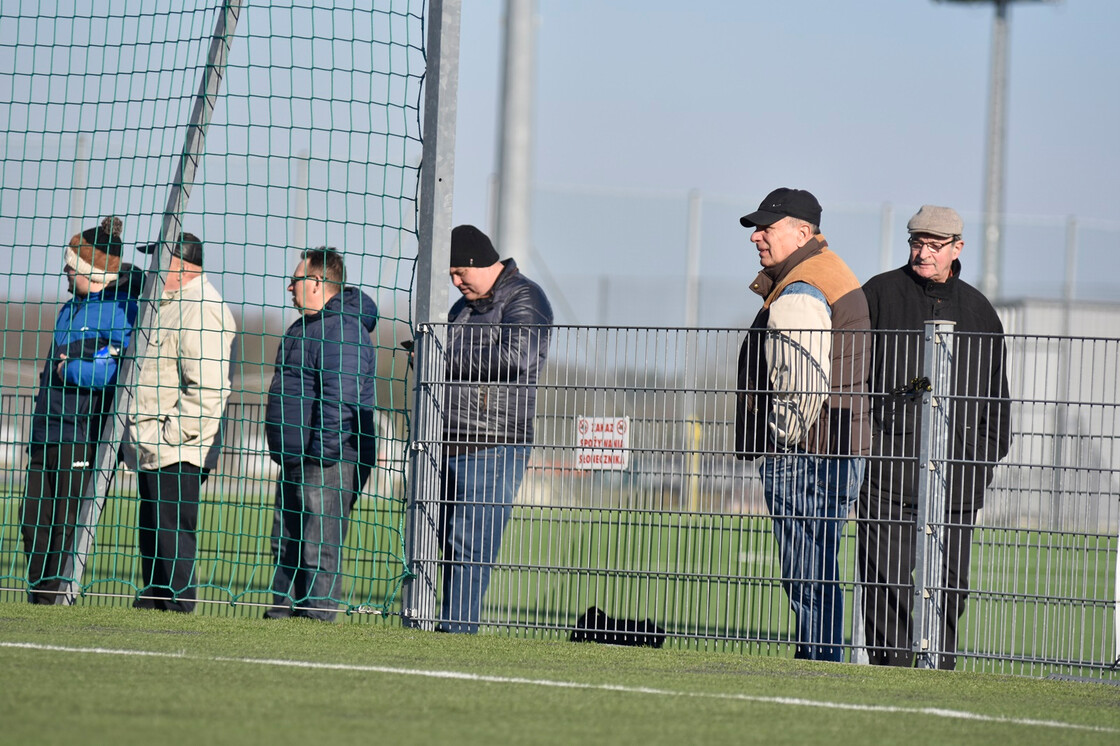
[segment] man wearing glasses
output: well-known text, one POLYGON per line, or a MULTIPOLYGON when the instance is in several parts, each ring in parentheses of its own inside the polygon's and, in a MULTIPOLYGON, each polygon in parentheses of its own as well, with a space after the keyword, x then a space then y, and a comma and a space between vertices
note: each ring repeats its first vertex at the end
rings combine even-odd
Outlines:
POLYGON ((878 275, 864 284, 874 336, 869 384, 872 399, 872 455, 859 503, 859 559, 864 588, 864 618, 869 659, 875 665, 913 666, 912 625, 920 421, 920 394, 913 384, 922 374, 923 331, 926 320, 955 321, 954 389, 949 398, 951 423, 941 586, 945 589, 939 668, 954 669, 956 662, 957 625, 966 605, 972 528, 996 463, 1007 455, 1010 443, 1010 403, 1004 366, 1003 327, 990 302, 976 289, 960 279, 963 221, 951 208, 925 205, 908 222, 909 261, 901 268, 878 275))
POLYGON ((264 614, 266 618, 302 617, 331 622, 344 593, 341 565, 350 512, 374 460, 375 349, 371 336, 379 316, 373 299, 356 287, 347 286, 344 259, 334 248, 324 247, 305 251, 287 286, 301 315, 287 330, 277 354, 264 423, 271 459, 282 467, 277 489, 271 549, 276 563, 272 588, 275 605, 264 614))

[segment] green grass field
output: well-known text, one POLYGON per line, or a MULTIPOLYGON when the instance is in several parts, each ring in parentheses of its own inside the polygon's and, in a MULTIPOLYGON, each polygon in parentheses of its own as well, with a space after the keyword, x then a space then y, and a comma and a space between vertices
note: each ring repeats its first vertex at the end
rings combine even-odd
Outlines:
MULTIPOLYGON (((521 506, 509 527, 487 599, 487 618, 534 636, 553 637, 593 604, 623 618, 650 618, 675 634, 672 645, 782 656, 792 656, 790 610, 780 584, 769 520, 764 516, 521 506)), ((973 593, 961 628, 962 666, 1043 675, 1051 671, 1093 676, 1092 663, 1111 662, 1115 647, 1111 595, 1115 582, 1115 539, 993 527, 974 534, 973 593)), ((245 492, 235 501, 208 500, 201 508, 197 572, 200 598, 221 602, 199 605, 198 616, 260 617, 260 603, 269 603, 272 566, 268 538, 273 510, 269 494, 245 492)), ((403 572, 399 506, 391 500, 363 501, 355 514, 345 555, 349 602, 394 614, 403 572)), ((88 597, 84 603, 128 607, 141 582, 135 535, 136 497, 124 494, 107 500, 86 580, 86 592, 119 596, 88 597)), ((0 601, 22 601, 24 559, 18 533, 18 498, 0 499, 0 587, 0 601)), ((854 523, 847 523, 840 564, 851 609, 855 561, 854 523)), ((366 615, 351 615, 350 621, 369 621, 366 615)))
POLYGON ((282 621, 174 615, 107 607, 42 607, 0 603, 0 721, 5 744, 287 743, 398 742, 427 744, 572 743, 994 743, 1116 743, 1120 736, 1120 688, 1107 684, 1041 680, 972 673, 882 669, 676 649, 636 649, 490 636, 458 637, 381 625, 325 625, 297 619, 282 621))

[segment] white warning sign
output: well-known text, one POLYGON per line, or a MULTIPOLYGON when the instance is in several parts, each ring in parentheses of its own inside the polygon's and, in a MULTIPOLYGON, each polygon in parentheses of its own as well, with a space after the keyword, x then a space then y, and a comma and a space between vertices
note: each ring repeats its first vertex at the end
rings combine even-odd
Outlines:
POLYGON ((630 417, 591 417, 577 416, 576 421, 576 439, 578 448, 576 456, 576 465, 578 469, 591 470, 624 470, 628 468, 630 441, 630 417))

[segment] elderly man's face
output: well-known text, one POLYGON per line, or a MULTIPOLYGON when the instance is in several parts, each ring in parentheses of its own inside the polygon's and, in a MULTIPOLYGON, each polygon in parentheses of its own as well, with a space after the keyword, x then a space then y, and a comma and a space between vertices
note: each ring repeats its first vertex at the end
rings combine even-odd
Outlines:
POLYGON ((959 239, 938 237, 922 233, 913 233, 909 239, 910 253, 910 266, 916 275, 940 283, 946 282, 952 274, 952 262, 958 258, 965 242, 959 239))
POLYGON ((757 247, 761 266, 768 268, 780 264, 811 238, 811 230, 807 224, 787 217, 767 226, 757 226, 751 236, 751 240, 757 247))

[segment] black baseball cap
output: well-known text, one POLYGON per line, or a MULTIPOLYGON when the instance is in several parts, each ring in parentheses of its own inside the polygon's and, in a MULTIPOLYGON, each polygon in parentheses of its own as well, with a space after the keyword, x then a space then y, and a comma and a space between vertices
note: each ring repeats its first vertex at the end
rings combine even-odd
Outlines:
MULTIPOLYGON (((171 243, 169 247, 172 255, 180 257, 184 261, 201 267, 203 263, 203 245, 199 238, 191 233, 183 233, 179 241, 171 243)), ((146 254, 151 254, 159 248, 160 242, 136 246, 137 250, 146 254)))
POLYGON ((808 191, 783 187, 773 190, 762 202, 756 211, 742 217, 739 222, 745 227, 769 226, 785 217, 798 218, 819 227, 822 209, 816 197, 808 191))

